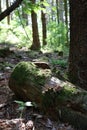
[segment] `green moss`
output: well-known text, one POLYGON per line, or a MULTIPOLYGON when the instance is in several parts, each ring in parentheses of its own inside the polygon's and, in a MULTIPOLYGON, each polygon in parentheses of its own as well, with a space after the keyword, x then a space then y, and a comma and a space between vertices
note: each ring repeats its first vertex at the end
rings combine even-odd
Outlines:
POLYGON ((56 99, 57 105, 59 101, 59 104, 61 104, 67 101, 72 101, 74 96, 77 92, 77 89, 71 86, 64 86, 64 88, 57 94, 56 99))
POLYGON ((21 86, 26 85, 27 85, 29 81, 29 84, 33 85, 33 84, 37 86, 40 85, 40 86, 44 84, 45 83, 45 79, 49 76, 51 75, 49 74, 51 74, 49 70, 45 70, 37 68, 37 67, 34 63, 30 62, 21 62, 18 64, 17 65, 14 69, 12 73, 11 78, 15 80, 17 82, 15 83, 19 85, 19 86, 23 85, 21 86))

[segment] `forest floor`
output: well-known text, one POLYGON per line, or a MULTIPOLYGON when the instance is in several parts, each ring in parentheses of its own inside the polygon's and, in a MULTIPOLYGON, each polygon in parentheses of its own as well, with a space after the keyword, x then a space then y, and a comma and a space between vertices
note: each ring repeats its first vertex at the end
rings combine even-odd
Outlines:
MULTIPOLYGON (((54 59, 58 59, 58 53, 57 52, 52 54, 53 53, 46 53, 44 54, 40 52, 34 52, 29 51, 25 48, 23 48, 19 49, 13 46, 9 48, 5 45, 0 45, 0 49, 4 48, 3 47, 7 48, 7 49, 2 52, 4 53, 0 53, 0 130, 36 130, 76 130, 72 128, 71 125, 68 124, 68 122, 64 123, 60 122, 59 118, 58 121, 54 121, 48 117, 44 115, 39 111, 36 110, 32 108, 26 108, 23 113, 22 117, 20 117, 20 113, 22 113, 18 110, 19 106, 16 102, 13 101, 17 100, 13 92, 9 89, 8 84, 9 78, 12 71, 12 70, 18 62, 23 61, 37 61, 37 59, 44 60, 42 59, 46 60, 50 59, 50 57, 54 59)), ((59 65, 55 64, 55 67, 60 70, 61 68, 62 72, 61 74, 63 74, 65 72, 67 68, 63 66, 63 68, 62 69, 59 65)), ((60 59, 62 57, 60 56, 59 56, 60 59)))

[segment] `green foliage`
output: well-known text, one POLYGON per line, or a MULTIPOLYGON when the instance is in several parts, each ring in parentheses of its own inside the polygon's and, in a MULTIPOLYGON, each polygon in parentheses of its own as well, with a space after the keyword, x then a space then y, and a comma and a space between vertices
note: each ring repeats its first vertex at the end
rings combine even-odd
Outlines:
POLYGON ((69 102, 69 100, 72 101, 77 93, 78 90, 74 87, 71 85, 70 86, 66 85, 64 87, 58 95, 56 99, 57 102, 58 100, 60 104, 63 103, 68 100, 69 102))
POLYGON ((48 25, 48 36, 47 40, 48 44, 49 47, 55 50, 59 50, 57 49, 62 50, 66 45, 66 41, 67 41, 66 37, 66 33, 67 31, 65 26, 64 23, 60 22, 58 25, 57 23, 52 21, 52 23, 51 21, 48 25))
POLYGON ((9 29, 8 25, 3 23, 2 21, 0 24, 0 44, 2 42, 6 42, 8 38, 8 29, 9 29))
POLYGON ((33 105, 33 103, 32 102, 28 102, 18 101, 14 100, 16 101, 13 101, 19 105, 18 111, 22 112, 20 113, 20 117, 22 117, 23 113, 23 111, 24 111, 26 107, 32 107, 33 105))
POLYGON ((22 47, 27 46, 27 47, 31 46, 32 40, 32 32, 30 27, 29 26, 25 26, 23 29, 23 25, 22 27, 20 20, 17 19, 19 18, 15 18, 15 20, 11 21, 11 25, 8 26, 4 21, 4 23, 0 23, 0 43, 4 42, 8 43, 7 42, 15 44, 13 43, 16 43, 17 47, 22 47), (28 35, 29 34, 27 37, 26 33, 26 31, 28 35))
POLYGON ((11 68, 15 67, 14 66, 14 65, 8 62, 4 62, 4 61, 0 63, 0 71, 5 69, 6 68, 10 67, 11 68))
POLYGON ((50 59, 50 63, 54 65, 61 65, 59 66, 63 67, 67 66, 67 61, 63 59, 54 60, 56 59, 50 59))
POLYGON ((46 0, 42 2, 36 2, 35 4, 32 3, 32 1, 26 1, 26 0, 24 0, 24 7, 23 7, 23 10, 26 14, 30 14, 31 13, 31 11, 34 11, 36 14, 38 11, 40 11, 40 10, 45 10, 45 8, 43 6, 47 7, 46 6, 49 6, 49 5, 46 0), (43 6, 42 6, 43 5, 43 6))

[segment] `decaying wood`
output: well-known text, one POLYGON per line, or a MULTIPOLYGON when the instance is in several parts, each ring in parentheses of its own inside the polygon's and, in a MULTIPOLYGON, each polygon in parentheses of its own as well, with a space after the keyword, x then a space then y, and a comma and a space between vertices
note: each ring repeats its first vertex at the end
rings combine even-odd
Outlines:
MULTIPOLYGON (((31 100, 32 102, 36 102, 40 109, 46 114, 51 117, 55 119, 59 119, 70 123, 74 126, 78 128, 80 130, 85 130, 87 127, 87 92, 75 86, 68 82, 64 82, 57 78, 52 76, 49 72, 51 70, 47 69, 37 68, 37 67, 34 63, 28 62, 27 63, 23 62, 22 64, 20 63, 16 66, 11 75, 9 82, 9 87, 11 88, 18 98, 20 98, 23 100, 31 100), (20 76, 21 74, 21 78, 20 76), (79 123, 78 121, 79 119, 79 123), (84 127, 83 125, 84 123, 84 127), (77 124, 79 125, 76 125, 77 124)), ((41 62, 40 66, 42 64, 41 62)))

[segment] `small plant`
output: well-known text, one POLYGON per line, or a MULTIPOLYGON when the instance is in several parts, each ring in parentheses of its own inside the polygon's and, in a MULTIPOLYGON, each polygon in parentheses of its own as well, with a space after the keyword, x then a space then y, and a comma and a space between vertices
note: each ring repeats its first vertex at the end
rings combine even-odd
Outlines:
POLYGON ((51 59, 50 62, 51 64, 56 65, 61 65, 59 66, 63 67, 67 66, 67 61, 66 60, 62 60, 58 59, 60 60, 51 59))
POLYGON ((35 104, 31 102, 27 102, 19 101, 13 101, 19 105, 18 111, 20 111, 20 118, 22 118, 23 114, 24 111, 26 107, 30 107, 35 106, 35 104))

